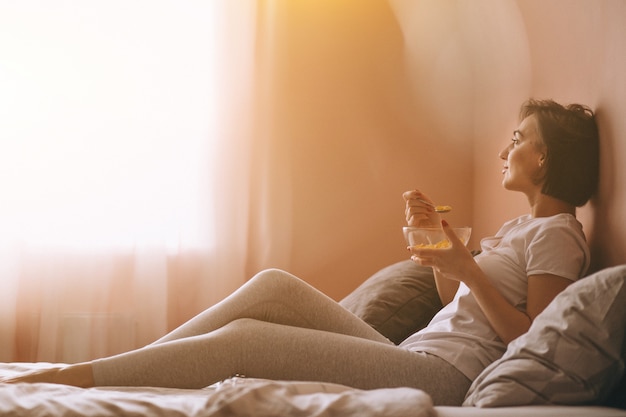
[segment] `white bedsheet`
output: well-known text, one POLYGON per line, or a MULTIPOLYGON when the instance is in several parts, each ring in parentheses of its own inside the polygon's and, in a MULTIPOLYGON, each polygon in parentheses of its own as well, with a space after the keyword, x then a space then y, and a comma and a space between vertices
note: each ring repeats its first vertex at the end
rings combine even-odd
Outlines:
MULTIPOLYGON (((436 417, 430 397, 422 391, 406 388, 384 389, 365 391, 334 384, 307 382, 292 382, 234 378, 204 389, 193 390, 141 387, 113 387, 84 389, 54 384, 0 384, 0 415, 43 417, 77 416, 168 416, 201 416, 205 417, 232 416, 305 416, 328 417, 334 416, 357 417, 436 417)), ((42 364, 0 364, 0 377, 6 377, 24 370, 47 366, 42 364)))
MULTIPOLYGON (((196 390, 143 387, 105 387, 86 389, 50 384, 0 384, 0 416, 57 417, 82 416, 88 417, 129 416, 197 417, 247 416, 264 417, 268 416, 355 417, 574 417, 626 417, 626 410, 598 407, 568 406, 538 406, 490 408, 432 406, 430 397, 422 391, 407 388, 385 389, 365 391, 329 383, 270 381, 266 380, 233 378, 214 386, 196 390)), ((0 378, 14 375, 25 370, 45 367, 49 364, 0 364, 0 378)))

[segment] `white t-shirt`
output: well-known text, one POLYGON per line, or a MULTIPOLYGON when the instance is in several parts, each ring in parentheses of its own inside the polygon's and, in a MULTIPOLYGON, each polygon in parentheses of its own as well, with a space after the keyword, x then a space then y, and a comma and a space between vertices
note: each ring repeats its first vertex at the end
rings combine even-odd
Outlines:
MULTIPOLYGON (((504 224, 494 237, 485 238, 481 242, 482 253, 475 260, 493 284, 511 304, 521 311, 526 312, 528 276, 547 273, 561 276, 574 281, 583 276, 589 265, 589 251, 581 225, 573 215, 560 214, 555 216, 534 218, 529 215, 525 215, 504 224)), ((408 337, 400 346, 413 351, 424 351, 435 355, 447 361, 472 380, 488 365, 502 356, 507 348, 497 335, 466 285, 461 283, 453 300, 436 315, 426 328, 408 337)))

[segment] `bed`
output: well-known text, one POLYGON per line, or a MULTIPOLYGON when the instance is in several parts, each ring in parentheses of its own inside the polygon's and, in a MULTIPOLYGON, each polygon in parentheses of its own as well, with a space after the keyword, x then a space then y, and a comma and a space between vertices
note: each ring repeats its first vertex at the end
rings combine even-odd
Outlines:
MULTIPOLYGON (((201 417, 242 416, 266 417, 273 416, 309 416, 324 417, 328 416, 363 417, 461 417, 518 416, 609 417, 626 416, 626 410, 597 406, 536 406, 489 408, 433 406, 429 396, 422 391, 408 388, 383 389, 364 391, 334 384, 297 381, 274 381, 234 377, 215 385, 197 390, 148 387, 105 387, 85 389, 51 384, 21 384, 0 386, 0 416, 58 417, 81 416, 115 417, 126 416, 166 417, 177 416, 201 417)), ((0 365, 0 375, 7 376, 26 370, 38 368, 49 365, 23 363, 0 365)))
MULTIPOLYGON (((462 407, 434 406, 427 392, 409 388, 395 388, 364 391, 336 384, 302 381, 279 381, 234 377, 203 389, 193 390, 150 387, 102 387, 86 389, 50 384, 0 384, 0 415, 5 416, 226 416, 327 416, 438 417, 541 416, 596 417, 626 416, 626 386, 624 379, 626 312, 626 264, 598 271, 572 285, 557 297, 535 321, 529 332, 511 343, 503 357, 488 367, 473 383, 462 407)), ((430 270, 405 261, 387 267, 372 276, 340 303, 397 343, 428 322, 440 306, 430 270)), ((43 363, 0 363, 0 378, 51 365, 43 363)))

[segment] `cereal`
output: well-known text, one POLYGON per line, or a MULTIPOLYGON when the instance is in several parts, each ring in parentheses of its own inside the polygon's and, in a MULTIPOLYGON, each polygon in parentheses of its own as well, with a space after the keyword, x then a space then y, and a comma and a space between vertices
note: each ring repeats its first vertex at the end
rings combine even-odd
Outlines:
POLYGON ((443 249, 448 248, 452 245, 448 239, 445 239, 433 244, 426 244, 422 243, 422 244, 413 245, 413 248, 418 249, 443 249))

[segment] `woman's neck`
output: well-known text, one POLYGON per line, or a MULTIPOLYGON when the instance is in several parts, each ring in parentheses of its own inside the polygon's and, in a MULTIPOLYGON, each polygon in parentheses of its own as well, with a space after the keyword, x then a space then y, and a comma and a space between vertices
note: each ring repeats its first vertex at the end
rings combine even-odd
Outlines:
POLYGON ((576 207, 562 200, 543 194, 539 194, 531 198, 529 196, 529 201, 531 209, 531 215, 534 217, 548 217, 560 214, 570 214, 576 217, 576 207))

